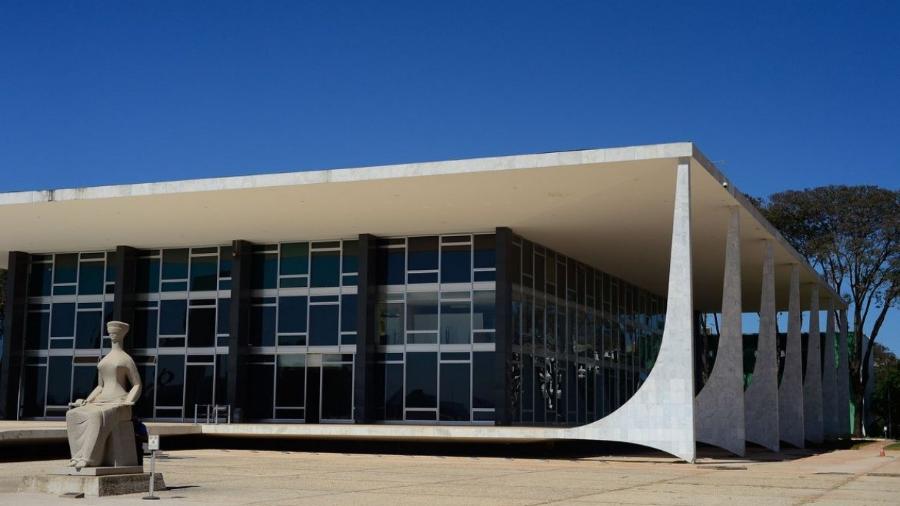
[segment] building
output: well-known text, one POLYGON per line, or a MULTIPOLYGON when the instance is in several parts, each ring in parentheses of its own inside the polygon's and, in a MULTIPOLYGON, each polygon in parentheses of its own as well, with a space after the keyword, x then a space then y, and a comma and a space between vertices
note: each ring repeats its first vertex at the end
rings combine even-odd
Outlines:
POLYGON ((746 440, 777 450, 781 440, 800 446, 842 434, 846 413, 833 407, 840 375, 846 376, 846 328, 835 333, 833 311, 825 319, 827 340, 843 342, 840 361, 822 364, 817 352, 804 364, 799 325, 801 310, 811 311, 810 332, 818 332, 820 309, 844 309, 842 300, 692 143, 669 144, 322 171, 0 194, 0 252, 10 273, 0 403, 5 419, 63 417, 67 403, 91 391, 98 359, 104 353, 103 320, 116 319, 133 324, 126 342, 146 385, 138 408, 142 418, 192 421, 195 405, 230 405, 241 422, 397 424, 396 435, 438 424, 446 435, 475 426, 484 437, 601 439, 643 444, 693 461, 697 442, 711 443, 743 455, 746 440), (721 312, 722 328, 715 365, 701 391, 694 392, 694 337, 699 312, 721 312), (761 321, 753 379, 744 392, 741 313, 760 311, 761 321), (776 309, 791 311, 780 382, 774 320, 776 309))

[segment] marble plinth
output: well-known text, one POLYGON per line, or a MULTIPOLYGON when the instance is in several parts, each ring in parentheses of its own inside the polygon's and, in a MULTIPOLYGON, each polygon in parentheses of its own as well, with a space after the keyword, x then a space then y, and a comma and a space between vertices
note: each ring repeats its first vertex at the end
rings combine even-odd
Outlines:
MULTIPOLYGON (((66 494, 83 494, 87 497, 99 497, 128 494, 145 493, 149 492, 150 473, 142 473, 95 475, 75 475, 53 474, 24 477, 19 490, 25 492, 41 492, 60 496, 66 494)), ((161 473, 156 473, 154 489, 159 490, 166 490, 165 482, 161 473)))
POLYGON ((79 470, 74 467, 65 467, 54 470, 49 473, 51 475, 83 476, 100 476, 113 475, 140 474, 144 472, 143 466, 107 466, 103 467, 84 467, 79 470))

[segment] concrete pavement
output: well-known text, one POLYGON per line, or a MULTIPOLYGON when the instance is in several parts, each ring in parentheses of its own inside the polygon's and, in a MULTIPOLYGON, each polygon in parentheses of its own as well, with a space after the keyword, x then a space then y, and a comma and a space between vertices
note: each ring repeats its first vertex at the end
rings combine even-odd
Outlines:
MULTIPOLYGON (((753 455, 773 457, 770 452, 751 452, 750 458, 701 458, 694 466, 663 457, 634 457, 563 459, 456 457, 235 450, 173 450, 157 463, 171 489, 160 493, 164 502, 183 504, 338 504, 397 505, 426 503, 430 505, 459 504, 535 505, 540 504, 723 504, 738 505, 825 504, 897 504, 900 497, 900 452, 890 451, 882 458, 878 452, 888 442, 877 442, 858 449, 841 450, 784 461, 752 460, 753 455)), ((23 475, 41 473, 63 461, 0 463, 0 504, 72 504, 72 500, 39 494, 23 494, 15 492, 23 475)), ((110 498, 78 500, 75 504, 137 504, 141 494, 110 498)))

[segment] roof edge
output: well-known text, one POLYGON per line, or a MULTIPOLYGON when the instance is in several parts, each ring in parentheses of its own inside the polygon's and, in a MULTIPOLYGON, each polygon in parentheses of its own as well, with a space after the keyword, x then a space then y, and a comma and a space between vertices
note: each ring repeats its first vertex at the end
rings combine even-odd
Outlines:
POLYGON ((775 226, 770 223, 744 193, 739 190, 716 166, 713 162, 708 159, 696 145, 692 143, 693 157, 707 172, 725 186, 725 190, 758 222, 779 242, 784 249, 790 253, 799 264, 804 266, 818 281, 820 285, 825 287, 831 295, 831 299, 835 301, 839 309, 847 309, 848 305, 841 296, 819 272, 809 264, 805 257, 798 252, 787 240, 775 226))
POLYGON ((286 186, 360 181, 451 174, 564 166, 594 163, 608 163, 692 156, 693 146, 690 142, 673 143, 516 155, 372 166, 236 176, 205 178, 159 182, 0 193, 0 205, 10 205, 171 194, 198 192, 263 188, 286 186))

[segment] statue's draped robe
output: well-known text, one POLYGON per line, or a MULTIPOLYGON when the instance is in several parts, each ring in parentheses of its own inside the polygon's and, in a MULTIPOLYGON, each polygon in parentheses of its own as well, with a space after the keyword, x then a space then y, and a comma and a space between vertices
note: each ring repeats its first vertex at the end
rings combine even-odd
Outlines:
POLYGON ((132 406, 126 403, 127 390, 119 381, 119 369, 128 370, 125 361, 132 361, 126 353, 115 356, 107 355, 98 365, 98 371, 103 387, 101 393, 91 402, 67 411, 66 416, 67 433, 72 459, 84 461, 87 466, 97 466, 102 464, 111 431, 121 422, 132 420, 132 406))

